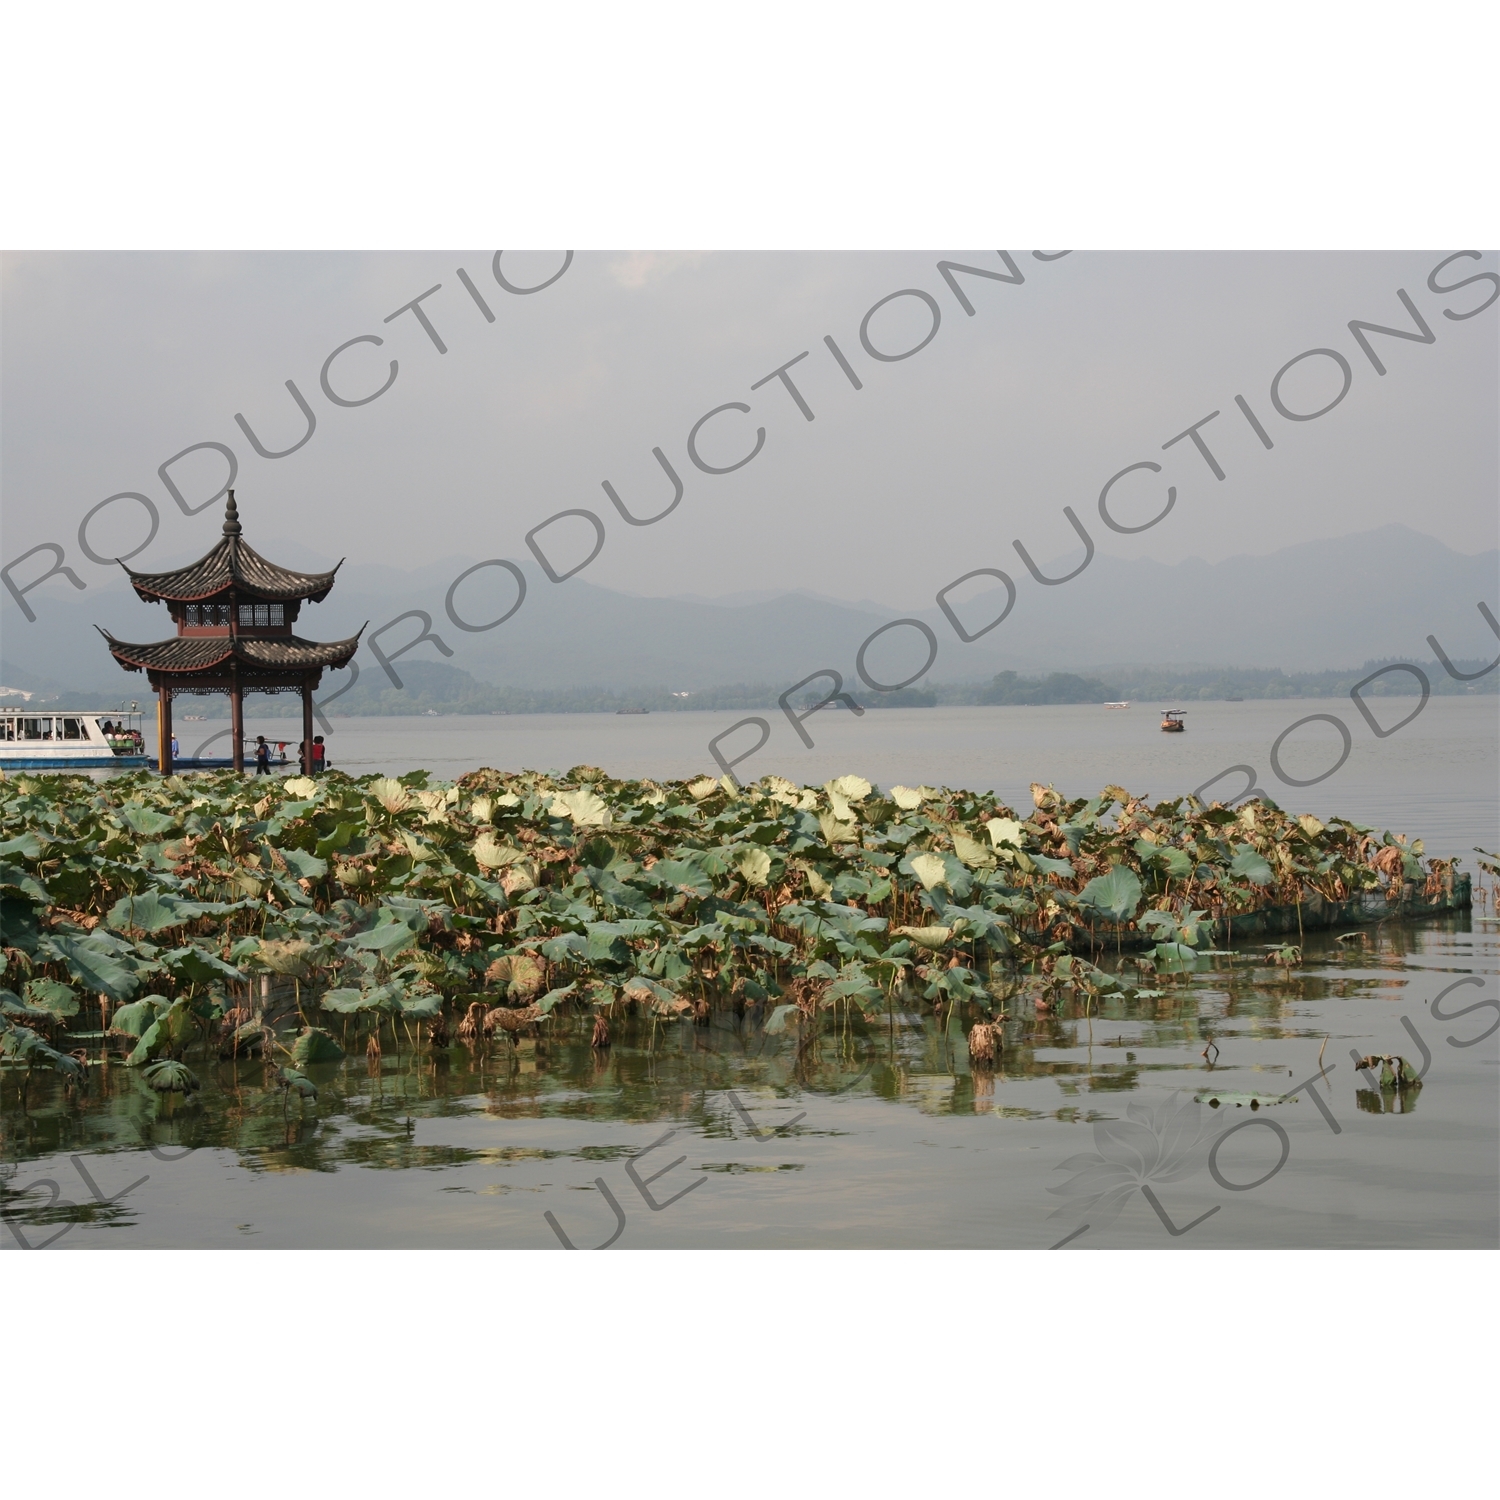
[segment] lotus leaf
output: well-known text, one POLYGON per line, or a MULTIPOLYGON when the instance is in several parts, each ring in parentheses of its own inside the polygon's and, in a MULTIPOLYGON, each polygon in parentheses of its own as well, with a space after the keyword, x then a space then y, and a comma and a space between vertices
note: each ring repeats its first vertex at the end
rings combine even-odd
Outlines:
POLYGON ((352 988, 338 988, 324 992, 319 1001, 321 1007, 339 1014, 352 1014, 370 1007, 367 1002, 367 996, 360 990, 352 988))
POLYGON ((135 930, 151 934, 184 924, 202 915, 201 909, 197 904, 178 900, 169 895, 149 891, 139 894, 126 896, 117 901, 108 914, 105 925, 117 931, 135 930))
POLYGON ((1269 885, 1273 879, 1273 873, 1269 864, 1252 846, 1245 844, 1235 846, 1231 867, 1231 872, 1257 886, 1269 885))
POLYGON ((201 1088, 199 1079, 183 1062, 164 1058, 147 1066, 142 1073, 143 1080, 154 1090, 161 1093, 173 1092, 186 1095, 201 1088))
POLYGON ((542 989, 545 982, 545 970, 541 961, 531 954, 521 953, 512 956, 510 960, 510 996, 517 999, 528 999, 542 989))
POLYGON ((979 869, 994 868, 996 861, 993 853, 982 844, 960 831, 956 831, 952 834, 955 855, 962 863, 971 868, 979 869))
POLYGON ((925 889, 929 891, 948 883, 947 866, 937 854, 923 853, 912 856, 910 860, 910 868, 925 889))
POLYGON ((318 790, 318 783, 310 777, 291 777, 284 780, 281 785, 281 789, 284 796, 297 799, 309 799, 314 797, 318 790))
POLYGON ((986 826, 992 843, 996 847, 1008 845, 1018 850, 1023 847, 1024 838, 1022 826, 1019 820, 997 817, 989 820, 986 826))
POLYGON ((316 1098, 318 1093, 316 1086, 303 1074, 295 1069, 283 1066, 278 1069, 279 1086, 289 1092, 294 1092, 302 1098, 316 1098))
POLYGON ((949 926, 900 926, 892 929, 892 936, 906 938, 920 946, 936 950, 945 946, 952 940, 954 929, 949 926))
POLYGON ((328 871, 327 861, 303 850, 292 848, 283 848, 278 851, 292 874, 300 879, 318 880, 324 877, 328 871))
POLYGON ((149 996, 122 1006, 111 1016, 111 1029, 139 1039, 155 1021, 159 1013, 170 1003, 158 996, 149 996))
POLYGON ((571 983, 566 986, 551 990, 537 1003, 537 1007, 543 1015, 547 1015, 561 1001, 574 994, 577 989, 577 983, 571 983))
POLYGON ((484 833, 473 845, 473 852, 476 862, 484 869, 500 869, 524 860, 525 856, 521 850, 500 842, 491 833, 484 833))
POLYGON ((178 819, 142 806, 125 803, 118 810, 118 815, 136 833, 147 838, 156 838, 178 827, 178 819))
POLYGON ((50 1010, 41 1006, 27 1004, 11 991, 0 991, 0 1014, 4 1015, 10 1023, 17 1024, 29 1022, 33 1025, 50 1025, 56 1018, 50 1010))
POLYGON ((305 978, 310 973, 314 957, 312 944, 300 939, 278 940, 263 939, 252 958, 257 964, 271 971, 288 977, 305 978))
POLYGON ((346 1054, 330 1033, 319 1028, 309 1026, 298 1035, 291 1049, 292 1060, 301 1067, 313 1064, 338 1061, 346 1054))
POLYGON ((832 794, 836 794, 850 802, 859 802, 870 796, 872 789, 871 783, 860 776, 850 774, 842 776, 827 783, 825 788, 832 794))
POLYGON ((45 944, 68 968, 78 983, 88 991, 105 994, 115 1000, 128 1000, 140 984, 137 976, 121 963, 113 950, 97 932, 81 939, 61 934, 48 934, 45 944))
POLYGON ((622 987, 622 998, 647 1006, 657 1015, 668 1016, 679 1014, 689 1008, 689 1001, 647 976, 635 974, 622 987))
POLYGON ((587 788, 557 793, 552 800, 552 810, 555 814, 567 816, 579 827, 595 827, 608 825, 610 821, 609 807, 595 792, 587 788))
POLYGON ((1078 898, 1080 904, 1091 911, 1117 922, 1129 921, 1135 914, 1140 904, 1142 889, 1139 879, 1126 865, 1115 865, 1106 876, 1097 877, 1086 884, 1078 898))
POLYGON ((159 961, 176 978, 187 983, 205 985, 217 980, 243 981, 244 975, 239 969, 223 961, 215 954, 195 945, 189 945, 161 954, 159 961))
POLYGON ((77 1014, 80 1008, 78 997, 71 988, 54 980, 43 978, 36 978, 29 981, 25 990, 27 1001, 58 1018, 66 1018, 77 1014))
POLYGON ((386 812, 393 814, 401 812, 411 805, 412 799, 410 791, 399 781, 391 778, 379 777, 373 779, 366 788, 367 795, 374 799, 386 812))
POLYGON ((736 859, 736 867, 751 887, 763 887, 768 883, 772 869, 772 858, 765 848, 756 846, 744 850, 736 859))

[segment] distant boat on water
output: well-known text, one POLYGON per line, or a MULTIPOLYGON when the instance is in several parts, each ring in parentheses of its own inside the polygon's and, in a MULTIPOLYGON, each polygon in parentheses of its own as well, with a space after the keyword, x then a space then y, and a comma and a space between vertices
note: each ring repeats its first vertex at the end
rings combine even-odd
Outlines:
POLYGON ((651 710, 644 708, 635 707, 633 708, 623 708, 616 711, 618 715, 643 715, 648 714, 651 710))
POLYGON ((1131 706, 1129 700, 1117 702, 1107 702, 1103 705, 1106 709, 1117 710, 1127 709, 1131 706))

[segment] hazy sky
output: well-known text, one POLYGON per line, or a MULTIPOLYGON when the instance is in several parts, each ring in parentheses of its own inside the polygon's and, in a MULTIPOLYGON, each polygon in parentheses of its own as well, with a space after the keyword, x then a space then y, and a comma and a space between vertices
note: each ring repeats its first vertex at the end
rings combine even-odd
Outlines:
MULTIPOLYGON (((0 297, 0 506, 4 561, 54 540, 86 583, 112 572, 80 554, 78 525, 93 505, 123 490, 147 495, 160 513, 159 535, 131 564, 148 568, 204 551, 218 535, 223 502, 185 517, 158 476, 158 465, 193 443, 222 442, 238 456, 237 496, 253 543, 296 537, 315 552, 410 568, 448 557, 526 557, 525 532, 561 509, 589 509, 604 522, 606 543, 581 577, 649 596, 795 588, 911 609, 970 567, 1021 568, 1011 542, 1019 537, 1041 565, 1077 549, 1061 508, 1072 506, 1103 552, 1168 560, 1262 552, 1400 521, 1469 554, 1497 546, 1497 306, 1457 321, 1495 290, 1485 281, 1439 296, 1427 276, 1452 250, 1391 253, 1076 253, 1051 261, 1013 250, 1024 285, 958 275, 971 317, 937 269, 942 258, 1003 272, 996 251, 580 254, 546 290, 515 296, 496 283, 491 253, 31 253, 4 257, 0 297), (1353 375, 1343 402, 1317 420, 1289 421, 1272 407, 1271 380, 1290 359, 1318 347, 1338 351, 1353 375), (878 361, 861 346, 861 320, 879 300, 907 288, 927 293, 941 314, 935 336, 909 359, 878 361), (1123 478, 1113 496, 1121 523, 1147 522, 1175 484, 1177 506, 1163 522, 1133 537, 1105 530, 1098 515, 1099 489, 1116 472, 1147 459, 1164 468, 1123 478), (1403 288, 1436 336, 1431 346, 1371 335, 1387 374, 1380 377, 1346 325, 1353 319, 1411 329, 1403 288), (655 526, 626 526, 600 487, 608 479, 637 515, 654 515, 671 497, 657 445, 685 484, 681 506, 655 526), (695 421, 727 402, 744 402, 703 427, 700 458, 722 468, 746 454, 764 427, 764 448, 735 473, 702 473, 685 447, 695 421), (386 341, 354 344, 336 359, 328 380, 347 399, 375 391, 396 359, 400 372, 386 393, 358 408, 335 405, 319 384, 325 358, 361 334, 386 341), (312 438, 283 459, 260 458, 234 418, 240 412, 269 450, 288 448, 308 430, 284 382, 293 380, 317 418, 312 438), (1217 409, 1201 434, 1228 477, 1218 481, 1190 440, 1161 445, 1217 409), (806 350, 789 374, 817 418, 809 423, 780 380, 751 386, 806 350), (435 285, 421 305, 448 351, 443 354, 411 311, 383 319, 435 285), (1234 403, 1242 393, 1276 446, 1268 452, 1234 403), (863 385, 856 391, 822 341, 831 334, 863 385), (494 317, 489 323, 456 273, 463 267, 494 317)), ((927 302, 904 295, 873 314, 867 333, 876 348, 895 353, 921 340, 934 322, 927 302)), ((1293 368, 1278 393, 1288 409, 1312 412, 1339 394, 1338 364, 1320 354, 1293 368)), ((149 524, 139 503, 122 499, 94 518, 86 539, 103 558, 138 547, 149 524)), ((198 451, 169 471, 194 506, 223 484, 224 460, 198 451)), ((549 528, 545 544, 559 570, 582 558, 593 535, 578 521, 549 528)), ((500 270, 518 286, 544 281, 562 266, 562 253, 506 255, 500 270)), ((1447 266, 1445 285, 1498 267, 1490 253, 1447 266)), ((40 556, 15 570, 20 584, 36 577, 40 556)))

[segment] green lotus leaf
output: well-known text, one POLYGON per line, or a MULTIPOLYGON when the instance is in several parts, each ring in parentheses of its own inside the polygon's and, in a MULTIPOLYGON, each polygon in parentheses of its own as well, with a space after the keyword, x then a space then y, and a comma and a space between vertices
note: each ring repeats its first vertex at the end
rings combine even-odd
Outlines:
POLYGON ((110 1028, 139 1039, 154 1022, 161 1011, 165 1010, 168 1002, 158 996, 148 996, 122 1006, 110 1018, 110 1028))
POLYGON ((79 985, 87 991, 106 994, 113 1000, 128 1000, 139 986, 138 976, 118 960, 114 951, 98 933, 82 938, 75 938, 65 934, 48 934, 44 941, 47 948, 64 962, 79 985))
POLYGON ((283 848, 278 850, 292 875, 300 879, 318 880, 324 877, 328 871, 327 861, 303 850, 295 848, 283 848))
POLYGON ((198 903, 187 902, 153 891, 123 896, 110 910, 105 921, 106 926, 116 931, 132 930, 152 934, 182 925, 203 915, 198 903))
POLYGON ((543 1015, 549 1014, 556 1005, 576 992, 577 986, 576 982, 563 987, 551 990, 536 1003, 543 1015))
POLYGON ((1124 865, 1115 865, 1106 876, 1097 877, 1087 883, 1078 897, 1079 904, 1092 912, 1116 922, 1125 922, 1134 917, 1141 901, 1142 889, 1139 879, 1133 871, 1124 865))
POLYGON ((319 1028, 309 1026, 300 1033, 292 1045, 291 1056, 299 1067, 320 1063, 338 1061, 345 1056, 344 1051, 330 1033, 319 1028))
POLYGON ((160 954, 159 962, 176 978, 187 983, 203 985, 218 981, 243 982, 245 976, 242 971, 220 959, 218 955, 195 945, 189 945, 160 954))
POLYGON ((78 997, 70 987, 52 979, 34 978, 27 983, 25 994, 29 1002, 59 1018, 71 1017, 79 1012, 80 1004, 78 997))
POLYGON ((19 890, 39 904, 45 905, 51 902, 50 892, 21 866, 0 863, 0 885, 19 890))
POLYGON ((279 1087, 298 1094, 302 1098, 316 1098, 318 1094, 317 1088, 306 1076, 296 1069, 283 1066, 278 1069, 279 1087))
POLYGON ((183 1062, 169 1059, 164 1059, 150 1064, 143 1069, 142 1078, 154 1090, 161 1093, 172 1092, 186 1095, 201 1088, 199 1079, 183 1062))
POLYGON ((1231 866, 1231 872, 1257 886, 1271 885, 1274 877, 1270 864, 1251 846, 1247 844, 1235 845, 1231 866))
POLYGON ((339 1014, 352 1014, 367 1008, 365 992, 354 988, 337 988, 324 992, 319 999, 319 1003, 322 1008, 339 1014))
POLYGON ((146 838, 158 838, 180 826, 178 818, 141 806, 127 803, 116 809, 117 814, 136 833, 146 838))

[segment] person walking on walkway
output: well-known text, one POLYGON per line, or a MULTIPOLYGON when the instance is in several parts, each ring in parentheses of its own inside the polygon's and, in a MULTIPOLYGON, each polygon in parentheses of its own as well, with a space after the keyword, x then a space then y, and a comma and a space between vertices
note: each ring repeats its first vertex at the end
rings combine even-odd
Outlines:
POLYGON ((264 736, 257 736, 255 751, 255 774, 260 775, 270 775, 270 748, 264 736))
POLYGON ((315 776, 323 774, 326 766, 326 749, 323 736, 318 735, 313 738, 312 749, 312 774, 315 776))

